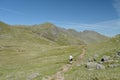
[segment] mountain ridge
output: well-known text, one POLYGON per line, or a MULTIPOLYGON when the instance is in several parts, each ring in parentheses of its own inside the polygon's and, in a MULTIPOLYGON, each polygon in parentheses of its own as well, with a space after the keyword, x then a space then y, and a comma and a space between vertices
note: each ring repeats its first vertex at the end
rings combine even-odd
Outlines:
MULTIPOLYGON (((26 36, 23 34, 28 34, 29 36, 29 37, 37 35, 37 37, 41 38, 41 37, 53 42, 54 42, 60 45, 73 45, 88 44, 95 43, 103 41, 109 39, 107 36, 101 35, 101 34, 94 31, 86 30, 82 32, 77 32, 77 31, 73 29, 69 29, 61 28, 49 22, 44 23, 42 24, 29 26, 25 26, 21 25, 17 26, 9 25, 3 22, 0 22, 0 28, 3 27, 4 27, 4 31, 6 31, 6 33, 10 33, 11 35, 14 35, 12 34, 11 33, 15 32, 13 33, 16 34, 17 37, 17 34, 19 32, 20 33, 24 33, 20 35, 22 36, 20 37, 24 36, 22 37, 26 36), (17 30, 19 31, 17 33, 17 30)), ((3 34, 2 31, 1 34, 3 34)))

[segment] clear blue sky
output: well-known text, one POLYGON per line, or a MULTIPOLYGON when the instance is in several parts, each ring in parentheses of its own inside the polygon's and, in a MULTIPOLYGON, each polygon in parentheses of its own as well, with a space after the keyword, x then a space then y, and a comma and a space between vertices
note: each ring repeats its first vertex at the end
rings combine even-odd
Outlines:
MULTIPOLYGON (((94 30, 106 35, 110 35, 110 36, 120 33, 120 31, 117 31, 117 33, 115 33, 116 31, 112 34, 108 34, 111 33, 110 31, 106 32, 107 30, 102 31, 100 27, 101 25, 103 29, 104 27, 102 26, 107 26, 102 24, 106 22, 110 25, 109 22, 113 21, 113 22, 117 20, 119 23, 119 20, 118 20, 120 16, 119 13, 120 13, 119 9, 120 7, 118 3, 120 3, 120 1, 118 0, 0 0, 0 20, 9 24, 40 24, 46 22, 51 22, 59 26, 67 28, 71 28, 75 29, 79 31, 87 29, 94 30), (97 27, 96 25, 97 23, 97 27), (99 23, 99 27, 98 25, 99 23)), ((118 26, 116 30, 120 29, 118 26)))

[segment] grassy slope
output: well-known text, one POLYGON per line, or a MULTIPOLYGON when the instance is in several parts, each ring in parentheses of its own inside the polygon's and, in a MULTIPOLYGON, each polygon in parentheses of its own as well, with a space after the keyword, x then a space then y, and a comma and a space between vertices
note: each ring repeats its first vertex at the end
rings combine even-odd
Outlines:
MULTIPOLYGON (((74 66, 70 71, 66 72, 65 76, 65 80, 119 80, 120 78, 120 67, 112 68, 113 69, 109 68, 102 70, 90 70, 86 69, 84 65, 80 67, 74 66)), ((86 55, 84 61, 85 61, 90 57, 92 57, 97 54, 99 56, 98 59, 99 61, 100 59, 103 55, 110 55, 114 54, 118 51, 120 50, 120 35, 119 35, 117 36, 116 37, 109 40, 109 41, 93 45, 89 45, 87 49, 86 55)), ((119 61, 120 63, 120 58, 119 61)))
POLYGON ((0 48, 0 79, 3 80, 9 79, 11 78, 13 80, 24 80, 31 74, 37 72, 41 74, 41 75, 38 80, 43 77, 49 75, 53 74, 54 73, 59 70, 61 66, 67 64, 68 60, 68 57, 71 53, 75 58, 78 55, 81 50, 81 47, 71 46, 63 46, 65 47, 57 46, 50 46, 35 44, 29 44, 23 45, 18 44, 20 45, 12 46, 0 48), (9 76, 11 77, 6 77, 9 76))
MULTIPOLYGON (((70 45, 77 44, 84 44, 84 42, 80 40, 80 38, 73 36, 71 32, 70 32, 65 29, 57 27, 54 25, 50 23, 46 23, 39 25, 35 25, 31 27, 31 30, 38 35, 43 37, 56 43, 60 45, 69 45, 72 44, 70 45)), ((78 34, 77 31, 76 33, 78 34)))
POLYGON ((70 45, 77 44, 86 44, 95 43, 103 41, 107 39, 109 39, 109 38, 100 34, 96 32, 87 30, 82 32, 78 32, 74 30, 70 29, 67 30, 63 28, 58 27, 50 23, 46 23, 39 25, 35 25, 31 27, 31 30, 38 35, 50 40, 57 43, 61 45, 68 45, 72 44, 70 45))
POLYGON ((91 44, 101 42, 109 39, 109 38, 94 31, 86 30, 80 33, 80 35, 81 39, 87 44, 91 44))
MULTIPOLYGON (((56 44, 56 43, 52 41, 42 37, 38 35, 35 34, 37 33, 34 33, 26 27, 8 27, 10 26, 2 23, 0 23, 1 27, 0 25, 0 80, 5 80, 9 79, 14 80, 26 80, 28 76, 29 76, 33 73, 37 73, 36 72, 40 73, 40 77, 39 75, 35 80, 39 80, 43 77, 54 74, 54 73, 58 71, 62 65, 65 65, 68 61, 68 57, 71 53, 75 58, 80 54, 81 50, 81 47, 79 46, 60 46, 56 44)), ((77 76, 83 75, 88 75, 87 70, 83 70, 85 69, 82 67, 74 67, 74 68, 66 73, 66 80, 77 80, 81 79, 81 78, 77 76), (85 74, 82 74, 83 73, 85 74)), ((97 48, 97 47, 94 46, 89 48, 88 53, 90 53, 92 55, 93 51, 95 53, 99 52, 99 48, 104 47, 102 46, 97 48), (90 50, 94 50, 92 51, 90 50)), ((62 44, 67 44, 65 43, 64 42, 64 37, 62 41, 61 39, 62 44)), ((83 80, 85 80, 87 79, 83 76, 83 80)), ((102 52, 103 51, 104 49, 100 51, 102 52)), ((86 55, 86 57, 88 56, 90 55, 86 55)), ((74 39, 73 42, 75 42, 74 39)), ((94 72, 93 72, 94 74, 96 73, 94 72)), ((72 37, 67 37, 70 38, 72 37)), ((62 35, 61 37, 63 37, 62 35)), ((93 75, 92 73, 91 75, 93 75)), ((109 51, 109 48, 108 49, 109 51)), ((102 74, 102 71, 101 72, 102 74)))
POLYGON ((53 42, 37 35, 32 32, 26 27, 8 27, 10 26, 3 23, 0 23, 3 26, 0 26, 0 80, 26 80, 31 74, 35 73, 39 73, 41 75, 34 79, 35 80, 39 80, 43 77, 54 74, 56 72, 62 67, 60 66, 67 64, 70 53, 71 54, 76 58, 79 54, 81 51, 81 47, 77 46, 60 46, 53 42))
POLYGON ((0 49, 0 72, 1 76, 0 79, 2 80, 6 80, 8 75, 10 75, 14 78, 12 79, 22 79, 22 80, 26 79, 27 76, 33 72, 38 72, 43 76, 50 75, 55 72, 59 70, 58 69, 63 65, 66 64, 68 60, 67 60, 69 55, 71 54, 75 56, 74 57, 79 54, 80 48, 76 47, 66 47, 68 46, 64 47, 48 46, 42 45, 31 44, 27 45, 19 45, 18 47, 18 44, 16 48, 16 46, 7 47, 3 47, 5 48, 0 49), (21 51, 17 51, 17 49, 22 49, 21 51))

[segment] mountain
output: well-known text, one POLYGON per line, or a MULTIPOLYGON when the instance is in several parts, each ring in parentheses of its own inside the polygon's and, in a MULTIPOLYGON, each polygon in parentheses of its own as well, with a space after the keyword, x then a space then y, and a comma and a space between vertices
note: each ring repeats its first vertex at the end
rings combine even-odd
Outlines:
POLYGON ((22 26, 15 26, 6 24, 2 22, 0 22, 0 41, 2 45, 2 43, 11 44, 18 44, 27 43, 25 44, 29 43, 28 44, 32 43, 39 44, 37 43, 42 44, 48 45, 51 44, 57 44, 43 37, 41 37, 32 32, 29 28, 30 27, 22 26))
MULTIPOLYGON (((86 54, 84 58, 86 60, 90 57, 94 55, 94 54, 98 54, 98 56, 104 55, 110 53, 111 55, 111 49, 112 51, 120 49, 120 35, 118 35, 114 37, 109 39, 109 38, 96 32, 87 30, 82 32, 78 32, 72 29, 68 29, 60 28, 51 23, 47 23, 36 25, 29 26, 21 25, 10 25, 3 22, 0 22, 0 80, 32 80, 42 80, 48 76, 52 75, 56 73, 62 69, 62 66, 66 65, 68 63, 69 59, 69 55, 73 55, 74 59, 72 60, 76 61, 78 57, 82 52, 83 48, 83 45, 77 45, 80 44, 86 44, 95 43, 97 44, 88 45, 86 50, 86 54)), ((83 67, 86 65, 81 65, 79 66, 74 66, 64 74, 65 76, 65 80, 77 80, 75 79, 84 80, 88 79, 95 80, 107 80, 111 80, 116 79, 114 80, 119 80, 119 75, 116 75, 120 73, 120 68, 109 69, 101 70, 103 71, 97 70, 87 70, 87 69, 83 67), (85 76, 88 75, 90 76, 85 76), (117 77, 118 79, 115 78, 117 77)))
POLYGON ((87 30, 82 32, 78 32, 72 29, 66 29, 58 27, 55 25, 51 23, 45 23, 37 25, 29 26, 17 25, 15 26, 6 24, 2 22, 0 22, 0 38, 3 39, 20 41, 24 41, 24 39, 27 43, 28 41, 32 42, 32 41, 36 42, 41 43, 40 41, 44 42, 42 43, 46 42, 50 44, 52 43, 62 45, 73 45, 88 44, 100 42, 108 39, 109 38, 105 36, 98 33, 94 31, 91 31, 87 30))
POLYGON ((56 25, 49 23, 43 23, 45 24, 36 25, 32 26, 31 29, 33 32, 41 36, 57 43, 62 45, 65 44, 63 45, 70 44, 87 44, 100 42, 106 40, 108 40, 108 37, 105 36, 98 33, 94 31, 91 31, 87 30, 82 32, 78 32, 72 29, 67 29, 69 30, 62 28, 56 26, 56 25))
POLYGON ((50 23, 44 23, 44 24, 32 26, 31 29, 33 32, 40 36, 52 41, 57 43, 61 45, 65 45, 72 44, 70 45, 75 44, 83 44, 84 42, 80 40, 80 39, 75 36, 73 36, 70 32, 63 28, 60 28, 50 23))
POLYGON ((103 41, 108 40, 108 37, 105 36, 100 34, 100 33, 95 32, 95 31, 86 30, 82 32, 81 31, 80 35, 79 35, 82 40, 86 42, 85 43, 89 44, 92 43, 97 43, 103 41))

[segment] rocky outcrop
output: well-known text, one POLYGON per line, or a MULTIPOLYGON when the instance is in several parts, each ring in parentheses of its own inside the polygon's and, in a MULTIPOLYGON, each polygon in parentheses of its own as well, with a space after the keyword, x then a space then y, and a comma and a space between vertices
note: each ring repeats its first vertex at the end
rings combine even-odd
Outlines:
POLYGON ((96 62, 87 62, 86 67, 86 68, 91 69, 95 69, 100 70, 101 69, 105 69, 105 66, 102 64, 100 64, 96 62))
POLYGON ((98 70, 108 68, 115 68, 120 66, 120 62, 119 64, 120 58, 120 53, 118 50, 118 52, 109 56, 104 55, 100 60, 101 61, 98 61, 97 63, 96 58, 92 57, 94 58, 89 58, 87 63, 86 64, 86 68, 91 69, 97 69, 98 70), (94 59, 95 59, 95 60, 94 61, 94 59))

